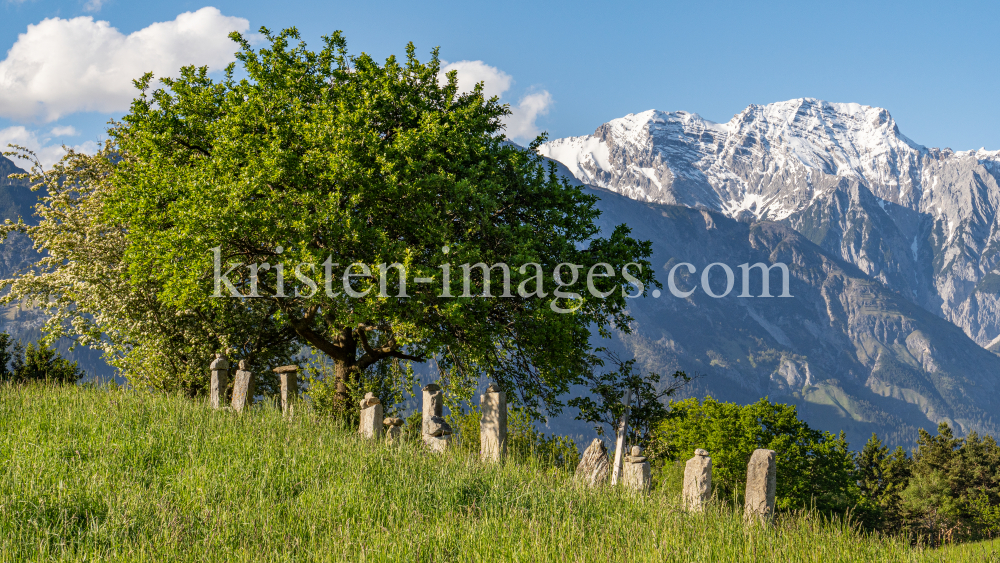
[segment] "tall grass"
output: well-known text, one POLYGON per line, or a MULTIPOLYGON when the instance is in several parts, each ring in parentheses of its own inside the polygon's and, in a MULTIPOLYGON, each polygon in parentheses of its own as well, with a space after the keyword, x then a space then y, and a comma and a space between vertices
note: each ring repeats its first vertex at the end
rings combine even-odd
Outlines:
POLYGON ((483 465, 467 453, 432 455, 409 443, 396 446, 361 440, 352 432, 314 415, 306 407, 294 420, 285 420, 273 406, 261 405, 243 414, 211 411, 204 402, 109 388, 0 386, 0 552, 2 560, 259 561, 790 561, 939 561, 938 552, 921 552, 900 541, 862 534, 846 523, 805 514, 783 517, 770 529, 745 528, 739 514, 719 507, 695 516, 679 510, 675 497, 662 491, 639 497, 616 489, 590 490, 575 486, 568 472, 525 464, 483 465))

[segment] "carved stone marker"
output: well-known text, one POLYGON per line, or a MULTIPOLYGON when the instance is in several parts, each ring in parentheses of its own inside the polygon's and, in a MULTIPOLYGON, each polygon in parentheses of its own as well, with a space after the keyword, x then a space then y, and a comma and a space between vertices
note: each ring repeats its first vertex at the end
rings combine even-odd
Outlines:
POLYGON ((711 459, 706 450, 700 448, 695 450, 693 458, 689 459, 686 463, 684 476, 682 501, 686 509, 695 512, 700 512, 704 510, 704 506, 709 500, 711 493, 711 484, 712 470, 711 459))
POLYGON ((619 480, 622 468, 624 454, 626 433, 627 433, 629 413, 631 394, 631 390, 626 390, 623 397, 624 412, 618 424, 617 432, 616 447, 611 479, 611 485, 616 486, 619 480))
POLYGON ((396 443, 402 440, 402 426, 404 422, 403 418, 393 417, 383 419, 383 424, 387 429, 386 433, 387 439, 390 443, 396 443))
POLYGON ((275 368, 272 370, 279 375, 281 386, 281 402, 283 415, 290 416, 294 415, 294 405, 298 398, 297 371, 300 368, 296 365, 288 365, 275 368))
POLYGON ((423 388, 422 433, 422 438, 425 444, 434 452, 442 452, 446 450, 453 430, 443 419, 443 392, 437 384, 431 383, 423 388))
POLYGON ((242 410, 252 404, 255 393, 255 379, 252 373, 246 369, 247 365, 245 360, 239 360, 239 368, 235 375, 234 387, 232 401, 232 407, 237 412, 242 412, 242 410))
POLYGON ((757 521, 763 523, 770 521, 774 515, 776 483, 776 451, 757 448, 753 453, 748 465, 744 517, 748 521, 757 521))
POLYGON ((627 489, 637 492, 648 492, 651 484, 651 472, 650 465, 645 456, 642 456, 642 448, 638 446, 631 447, 631 455, 625 457, 623 471, 623 486, 627 489))
POLYGON ((577 467, 575 473, 575 478, 592 487, 596 487, 602 485, 607 481, 610 470, 610 464, 606 447, 600 438, 595 438, 585 451, 580 462, 577 467))
POLYGON ((211 371, 210 394, 210 404, 213 409, 217 409, 222 408, 225 402, 225 393, 228 386, 228 370, 229 366, 228 361, 224 355, 220 353, 216 353, 210 367, 211 371))
POLYGON ((368 392, 360 403, 361 410, 360 415, 359 433, 364 438, 370 439, 381 438, 383 429, 383 409, 379 399, 375 397, 374 393, 368 392))
POLYGON ((481 395, 481 461, 488 462, 500 462, 505 455, 507 442, 507 407, 506 394, 494 384, 490 384, 485 394, 481 395))

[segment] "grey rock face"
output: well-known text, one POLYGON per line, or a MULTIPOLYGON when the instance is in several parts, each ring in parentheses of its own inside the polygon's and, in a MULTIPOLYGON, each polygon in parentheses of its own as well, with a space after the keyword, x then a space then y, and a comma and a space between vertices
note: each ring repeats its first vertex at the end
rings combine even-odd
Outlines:
POLYGON ((602 440, 596 437, 584 452, 580 462, 575 471, 575 478, 592 487, 600 486, 607 482, 610 470, 610 463, 607 452, 607 449, 602 440))
POLYGON ((776 451, 757 448, 752 454, 747 471, 747 477, 744 518, 749 521, 767 522, 774 517, 776 483, 776 451))
MULTIPOLYGON (((764 221, 746 223, 709 210, 639 202, 605 190, 587 189, 600 198, 598 223, 605 237, 618 223, 631 225, 634 238, 652 241, 651 261, 664 288, 659 298, 649 295, 629 301, 629 310, 634 319, 632 335, 620 335, 617 345, 636 357, 640 368, 666 374, 679 370, 706 374, 682 390, 685 396, 705 396, 747 404, 766 396, 772 400, 795 405, 801 417, 814 427, 832 431, 845 430, 852 445, 859 448, 874 431, 889 444, 910 447, 920 427, 933 432, 941 420, 960 431, 1000 435, 993 414, 1000 406, 1000 358, 977 345, 958 328, 816 244, 787 224, 764 221), (759 271, 750 279, 750 297, 740 297, 743 278, 739 263, 787 263, 791 298, 763 298, 759 271), (727 296, 716 299, 703 292, 701 274, 707 265, 720 262, 733 267, 736 286, 727 296), (680 267, 674 277, 679 290, 696 289, 688 298, 677 298, 668 291, 667 276, 673 267, 683 262, 694 264, 694 275, 680 267)), ((725 293, 725 274, 716 266, 709 281, 716 294, 725 293)), ((780 294, 781 275, 771 272, 771 295, 780 294)))
POLYGON ((704 510, 704 505, 709 501, 711 494, 711 486, 712 468, 711 459, 705 449, 696 449, 694 457, 686 461, 684 476, 682 498, 685 508, 690 511, 699 512, 704 510))

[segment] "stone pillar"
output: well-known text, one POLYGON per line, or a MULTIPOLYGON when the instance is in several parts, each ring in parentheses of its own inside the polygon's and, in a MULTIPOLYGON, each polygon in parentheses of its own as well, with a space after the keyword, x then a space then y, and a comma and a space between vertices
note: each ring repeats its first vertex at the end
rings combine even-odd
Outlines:
POLYGON ((774 515, 776 483, 776 451, 757 448, 753 453, 748 465, 744 516, 745 520, 765 523, 771 520, 774 515))
POLYGON ((232 408, 237 412, 242 412, 243 409, 253 404, 253 400, 255 393, 255 379, 252 373, 246 369, 247 365, 246 360, 239 360, 239 368, 235 375, 234 387, 232 401, 232 408))
POLYGON ((278 374, 281 382, 281 403, 283 415, 288 416, 294 415, 294 405, 298 399, 297 371, 299 369, 297 365, 287 365, 274 368, 274 372, 278 374))
POLYGON ((499 463, 506 453, 507 437, 507 409, 506 394, 494 384, 490 384, 485 394, 481 395, 481 461, 499 463))
POLYGON ((216 353, 210 367, 211 371, 210 392, 210 404, 213 409, 217 409, 222 408, 225 402, 225 393, 228 386, 228 370, 229 366, 228 361, 224 355, 220 353, 216 353))
POLYGON ((623 486, 627 489, 637 492, 645 493, 649 491, 651 483, 651 471, 650 464, 645 456, 642 456, 642 448, 638 446, 632 446, 631 455, 624 458, 625 463, 623 469, 623 486))
POLYGON ((624 412, 619 422, 617 433, 616 448, 611 479, 611 485, 616 486, 619 480, 621 473, 624 454, 626 434, 627 434, 629 410, 631 395, 631 390, 626 390, 623 398, 624 412))
POLYGON ((402 426, 404 422, 403 418, 393 417, 383 419, 383 424, 387 429, 386 434, 388 443, 399 443, 402 439, 402 426))
POLYGON ((432 383, 423 387, 422 406, 422 435, 427 435, 427 431, 428 423, 432 417, 438 417, 443 416, 443 394, 439 385, 432 383))
POLYGON ((363 438, 374 439, 382 438, 383 428, 383 409, 379 399, 375 397, 373 393, 369 392, 360 403, 361 410, 360 415, 359 433, 363 438))
POLYGON ((711 459, 705 449, 695 449, 694 456, 686 462, 683 486, 683 504, 686 509, 693 512, 700 512, 704 510, 704 506, 709 500, 711 493, 711 482, 712 470, 711 459))
POLYGON ((606 447, 600 438, 595 438, 585 451, 580 462, 577 467, 575 473, 575 478, 580 481, 591 487, 596 487, 602 485, 607 481, 610 468, 610 464, 606 447))

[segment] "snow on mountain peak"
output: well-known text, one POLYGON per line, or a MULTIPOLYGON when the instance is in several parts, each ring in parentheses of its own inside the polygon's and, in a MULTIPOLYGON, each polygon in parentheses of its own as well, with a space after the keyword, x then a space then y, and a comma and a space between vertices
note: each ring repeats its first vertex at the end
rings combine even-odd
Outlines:
MULTIPOLYGON (((736 216, 748 211, 758 218, 781 219, 808 204, 815 195, 814 183, 828 177, 846 178, 863 184, 883 201, 909 206, 918 205, 923 191, 922 176, 923 161, 930 151, 901 134, 890 113, 882 108, 853 103, 833 103, 811 98, 799 98, 765 105, 752 104, 724 124, 712 122, 695 113, 649 110, 614 119, 598 127, 592 135, 554 140, 539 147, 541 155, 563 162, 580 181, 615 191, 636 199, 711 208, 736 216)), ((992 160, 987 150, 975 153, 992 160)), ((939 151, 930 157, 937 158, 944 154, 939 151)))

